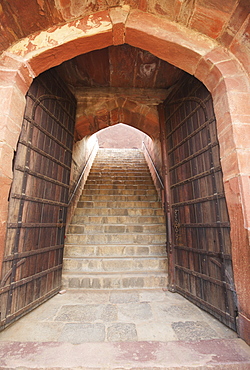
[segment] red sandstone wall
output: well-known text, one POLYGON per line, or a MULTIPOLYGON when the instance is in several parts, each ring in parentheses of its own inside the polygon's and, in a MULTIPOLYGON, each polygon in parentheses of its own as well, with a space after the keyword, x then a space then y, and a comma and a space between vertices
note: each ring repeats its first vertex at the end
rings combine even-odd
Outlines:
POLYGON ((147 137, 144 140, 145 146, 143 146, 144 155, 149 167, 151 175, 158 193, 159 197, 162 201, 164 201, 162 191, 163 190, 160 183, 155 170, 149 157, 150 154, 150 156, 154 164, 161 179, 162 179, 162 159, 161 148, 161 144, 159 139, 151 140, 151 138, 147 137), (149 155, 148 154, 149 151, 149 155))
POLYGON ((96 135, 92 135, 84 138, 82 140, 75 143, 73 149, 72 158, 71 173, 70 184, 71 188, 70 189, 70 193, 73 191, 74 187, 78 180, 81 174, 82 169, 87 165, 83 176, 79 186, 72 200, 68 209, 67 215, 66 228, 68 227, 74 212, 76 206, 87 178, 99 146, 97 140, 96 135))

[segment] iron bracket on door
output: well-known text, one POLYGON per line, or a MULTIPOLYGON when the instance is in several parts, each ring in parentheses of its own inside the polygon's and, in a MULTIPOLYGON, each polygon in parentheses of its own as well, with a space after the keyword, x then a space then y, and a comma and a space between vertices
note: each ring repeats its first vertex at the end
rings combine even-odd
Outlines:
POLYGON ((180 210, 176 209, 174 211, 174 223, 173 227, 174 226, 175 238, 176 244, 178 241, 180 236, 179 231, 181 224, 180 226, 179 219, 179 211, 180 210))

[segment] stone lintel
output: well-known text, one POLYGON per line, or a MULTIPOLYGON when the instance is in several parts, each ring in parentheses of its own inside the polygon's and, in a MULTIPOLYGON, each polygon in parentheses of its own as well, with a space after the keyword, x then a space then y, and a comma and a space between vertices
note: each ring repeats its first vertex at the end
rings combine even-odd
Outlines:
POLYGON ((157 105, 164 101, 170 93, 171 89, 154 89, 132 88, 109 87, 103 88, 95 88, 84 87, 80 88, 76 88, 75 93, 78 102, 85 102, 83 101, 93 102, 93 103, 102 98, 102 101, 120 97, 131 100, 136 101, 142 104, 153 105, 157 105))

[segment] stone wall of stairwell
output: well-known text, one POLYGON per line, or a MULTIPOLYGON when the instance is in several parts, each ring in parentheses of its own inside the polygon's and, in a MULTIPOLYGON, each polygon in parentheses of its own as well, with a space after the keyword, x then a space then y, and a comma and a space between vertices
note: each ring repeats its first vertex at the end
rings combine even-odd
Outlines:
MULTIPOLYGON (((149 152, 155 166, 161 178, 162 178, 162 163, 161 148, 161 144, 159 139, 152 140, 151 138, 147 136, 144 140, 144 142, 149 152)), ((144 148, 143 152, 146 160, 149 167, 150 172, 156 188, 159 196, 159 199, 163 200, 162 190, 158 179, 154 169, 150 160, 144 148)))
POLYGON ((86 163, 90 155, 91 155, 90 159, 87 166, 80 184, 72 201, 68 208, 66 226, 66 231, 71 221, 75 209, 83 188, 86 181, 93 162, 99 147, 98 142, 96 135, 92 135, 86 137, 81 140, 74 143, 72 156, 72 160, 70 180, 70 194, 73 189, 75 184, 78 180, 82 170, 86 163))

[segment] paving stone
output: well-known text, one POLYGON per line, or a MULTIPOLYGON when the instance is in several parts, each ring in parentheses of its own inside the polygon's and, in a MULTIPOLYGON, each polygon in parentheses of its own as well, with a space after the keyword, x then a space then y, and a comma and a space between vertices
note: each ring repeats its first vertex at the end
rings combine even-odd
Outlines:
POLYGON ((102 304, 107 303, 109 302, 109 298, 110 292, 108 291, 85 291, 81 292, 81 290, 77 299, 78 301, 83 303, 86 304, 102 304))
POLYGON ((110 293, 110 302, 113 303, 119 304, 120 303, 139 302, 139 296, 138 292, 117 291, 116 291, 114 291, 110 293))
POLYGON ((67 323, 64 327, 62 332, 58 340, 60 342, 69 342, 73 344, 78 344, 86 342, 103 342, 105 339, 105 327, 104 325, 100 323, 92 324, 67 323))
POLYGON ((169 301, 176 302, 174 301, 180 302, 184 302, 184 303, 188 302, 186 298, 185 298, 181 295, 175 292, 171 292, 167 290, 164 290, 164 293, 166 297, 169 301))
POLYGON ((117 320, 117 307, 111 304, 103 305, 101 304, 93 305, 66 305, 61 308, 56 316, 55 321, 72 322, 92 322, 97 320, 101 320, 105 322, 108 321, 113 321, 117 320))
POLYGON ((188 321, 184 322, 175 322, 171 325, 179 340, 190 341, 196 341, 208 339, 213 339, 218 338, 218 335, 215 330, 212 329, 206 322, 192 321, 188 321))
POLYGON ((236 334, 212 317, 195 306, 179 295, 166 292, 161 289, 153 290, 146 290, 113 291, 82 290, 68 291, 62 295, 57 295, 31 313, 25 316, 0 333, 0 367, 8 359, 7 365, 3 369, 33 369, 39 365, 41 369, 63 368, 71 369, 76 368, 87 369, 135 369, 140 370, 151 369, 172 369, 181 364, 187 369, 198 368, 202 370, 215 367, 224 370, 248 370, 250 363, 250 349, 242 340, 238 339, 236 334), (195 314, 193 319, 187 319, 187 313, 177 312, 180 316, 178 320, 174 317, 175 322, 166 319, 166 310, 176 305, 179 307, 184 306, 192 313, 198 310, 202 316, 202 320, 195 314), (91 322, 61 321, 55 319, 61 315, 64 320, 82 319, 83 314, 91 322), (138 299, 141 301, 120 302, 124 299, 138 299), (79 306, 85 308, 79 311, 79 306), (110 301, 112 295, 114 302, 110 301))
POLYGON ((166 299, 164 294, 162 290, 147 290, 143 291, 140 291, 139 295, 141 303, 142 302, 148 302, 163 301, 166 299))
POLYGON ((122 341, 128 341, 137 340, 137 334, 135 324, 125 323, 117 323, 110 325, 107 329, 107 339, 109 342, 122 341))
POLYGON ((136 322, 136 328, 138 337, 138 341, 159 341, 161 342, 174 341, 178 340, 177 336, 173 329, 172 329, 170 325, 166 324, 160 323, 156 320, 149 320, 151 321, 136 322))
POLYGON ((130 304, 126 304, 120 305, 118 307, 118 319, 123 320, 131 320, 147 320, 153 317, 152 312, 150 304, 146 303, 128 303, 130 304))
POLYGON ((24 342, 36 342, 57 341, 63 329, 64 324, 53 322, 36 322, 35 326, 33 321, 35 321, 34 317, 30 319, 28 314, 25 321, 21 320, 17 321, 14 325, 12 325, 5 330, 0 333, 0 341, 10 341, 14 342, 22 340, 24 342))
POLYGON ((181 317, 182 321, 195 320, 193 319, 199 320, 203 320, 203 317, 200 309, 194 306, 189 307, 191 306, 187 303, 189 302, 183 303, 179 302, 179 304, 175 304, 172 302, 163 301, 165 302, 152 303, 152 305, 154 312, 156 312, 163 321, 171 322, 178 321, 181 317))

